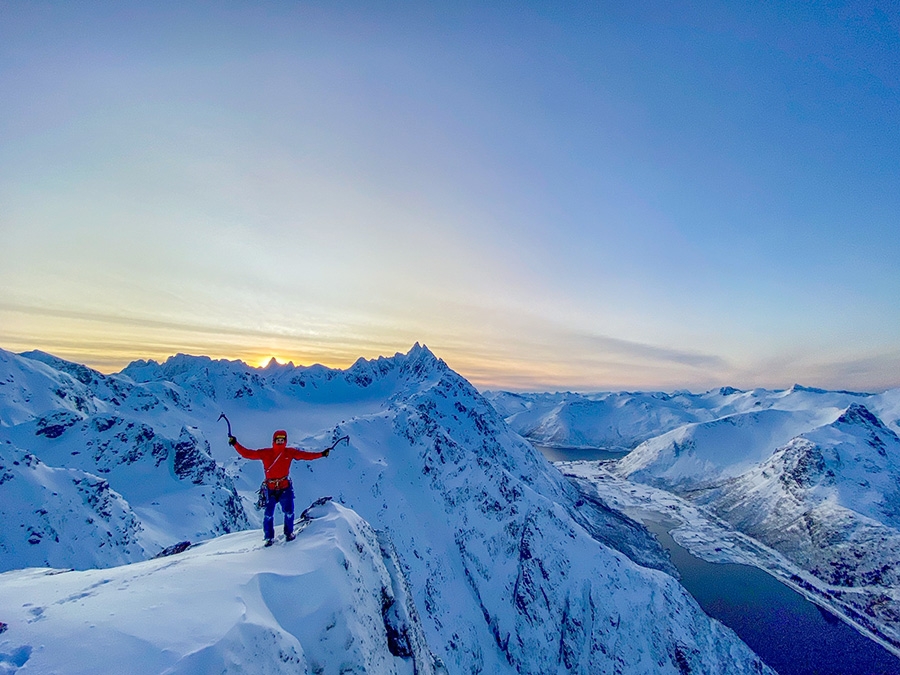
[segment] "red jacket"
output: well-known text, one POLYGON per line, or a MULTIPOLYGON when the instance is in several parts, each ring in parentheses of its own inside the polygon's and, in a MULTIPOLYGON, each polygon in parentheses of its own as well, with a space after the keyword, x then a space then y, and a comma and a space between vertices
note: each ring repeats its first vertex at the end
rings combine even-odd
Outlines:
POLYGON ((292 460, 311 460, 320 458, 325 455, 320 452, 310 452, 282 445, 276 445, 273 440, 273 446, 256 450, 247 449, 235 440, 234 449, 243 457, 250 459, 258 459, 263 462, 266 480, 282 479, 288 477, 292 460))

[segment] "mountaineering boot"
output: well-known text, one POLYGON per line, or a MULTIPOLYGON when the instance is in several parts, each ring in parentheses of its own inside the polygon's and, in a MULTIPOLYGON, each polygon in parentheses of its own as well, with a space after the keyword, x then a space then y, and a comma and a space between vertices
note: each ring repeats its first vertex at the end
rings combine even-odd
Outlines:
POLYGON ((269 538, 267 540, 266 538, 264 545, 265 547, 269 547, 273 545, 274 541, 273 539, 269 538))
POLYGON ((290 534, 286 534, 285 537, 286 541, 293 541, 296 537, 297 536, 293 533, 288 533, 290 534))

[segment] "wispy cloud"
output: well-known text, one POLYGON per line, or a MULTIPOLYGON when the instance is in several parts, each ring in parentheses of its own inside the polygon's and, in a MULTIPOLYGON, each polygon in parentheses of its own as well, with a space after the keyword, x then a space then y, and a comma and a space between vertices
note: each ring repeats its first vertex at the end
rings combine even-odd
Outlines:
POLYGON ((586 334, 573 336, 571 341, 575 344, 581 344, 587 350, 596 353, 615 355, 629 361, 656 363, 663 365, 674 364, 707 371, 720 372, 728 367, 726 360, 716 354, 706 354, 685 350, 664 347, 640 342, 625 340, 603 335, 586 334))

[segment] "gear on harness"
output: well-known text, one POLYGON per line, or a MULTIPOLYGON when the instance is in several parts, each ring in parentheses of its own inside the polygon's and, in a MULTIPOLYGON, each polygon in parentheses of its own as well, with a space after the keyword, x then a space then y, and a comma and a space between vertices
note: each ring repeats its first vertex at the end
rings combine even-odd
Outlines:
POLYGON ((255 505, 258 510, 261 510, 265 508, 267 501, 267 494, 266 481, 264 480, 261 485, 257 493, 258 497, 255 505))

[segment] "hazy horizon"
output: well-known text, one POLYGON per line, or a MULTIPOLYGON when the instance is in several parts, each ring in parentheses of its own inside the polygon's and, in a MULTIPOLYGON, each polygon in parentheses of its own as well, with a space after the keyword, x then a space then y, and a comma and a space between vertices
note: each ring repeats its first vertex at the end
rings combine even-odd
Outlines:
MULTIPOLYGON (((764 387, 744 387, 737 385, 719 385, 707 388, 687 388, 683 387, 667 388, 634 388, 624 387, 596 388, 531 388, 526 386, 498 387, 487 385, 479 385, 470 380, 481 391, 506 391, 510 393, 560 394, 567 393, 591 395, 618 392, 673 393, 683 391, 697 394, 718 389, 727 389, 731 388, 741 391, 751 391, 758 389, 773 391, 785 391, 797 386, 809 389, 850 393, 855 394, 880 394, 898 387, 874 390, 850 390, 835 388, 821 388, 798 382, 778 386, 764 387)), ((265 370, 274 366, 276 368, 284 366, 302 368, 321 366, 338 370, 348 370, 354 363, 331 366, 318 362, 302 363, 286 361, 270 356, 258 362, 231 357, 217 357, 201 354, 193 354, 181 352, 160 358, 140 358, 132 359, 120 366, 104 367, 74 361, 74 363, 92 368, 105 375, 119 375, 132 363, 156 363, 161 365, 169 359, 184 356, 191 358, 209 358, 215 361, 220 360, 243 363, 249 367, 258 370, 265 370)), ((388 358, 407 354, 409 349, 390 354, 381 354, 374 357, 357 357, 358 359, 375 360, 381 357, 388 358)), ((21 356, 32 351, 40 351, 58 358, 65 357, 42 350, 27 350, 16 353, 21 356)), ((439 353, 435 353, 426 345, 420 345, 429 349, 437 358, 446 362, 439 353)), ((453 364, 447 363, 449 367, 453 368, 453 364)))

